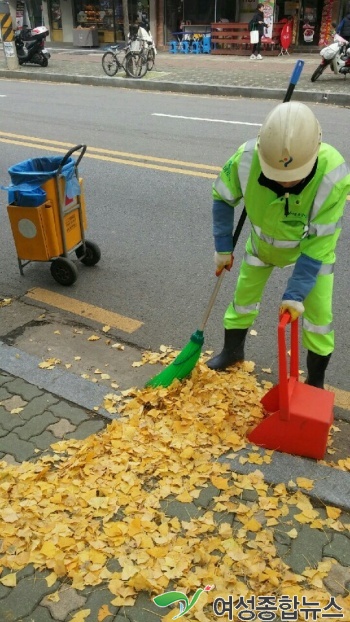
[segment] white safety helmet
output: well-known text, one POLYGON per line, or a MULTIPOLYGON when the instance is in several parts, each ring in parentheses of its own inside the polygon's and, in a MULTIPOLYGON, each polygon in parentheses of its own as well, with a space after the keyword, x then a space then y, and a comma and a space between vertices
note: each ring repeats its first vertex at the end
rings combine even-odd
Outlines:
POLYGON ((278 105, 271 111, 265 120, 258 135, 257 146, 260 164, 263 174, 268 178, 280 182, 290 182, 304 179, 311 171, 317 158, 318 153, 322 138, 322 132, 319 124, 315 116, 308 106, 299 102, 287 102, 278 105))

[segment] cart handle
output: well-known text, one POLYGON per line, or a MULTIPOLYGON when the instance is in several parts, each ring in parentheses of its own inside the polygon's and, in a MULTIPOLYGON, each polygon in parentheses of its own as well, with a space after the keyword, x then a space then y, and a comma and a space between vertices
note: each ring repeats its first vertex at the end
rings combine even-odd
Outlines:
POLYGON ((81 144, 70 149, 63 158, 61 163, 58 169, 57 174, 59 175, 63 167, 67 162, 70 156, 76 151, 81 150, 81 152, 75 164, 76 168, 77 167, 82 158, 86 151, 87 147, 86 145, 81 144))

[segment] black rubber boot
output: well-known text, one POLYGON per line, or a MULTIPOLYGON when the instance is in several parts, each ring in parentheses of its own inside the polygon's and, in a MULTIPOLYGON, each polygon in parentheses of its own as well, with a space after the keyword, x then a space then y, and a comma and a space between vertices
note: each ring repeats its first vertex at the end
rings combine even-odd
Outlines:
POLYGON ((225 329, 224 347, 221 353, 207 361, 207 366, 211 369, 221 371, 236 363, 244 360, 244 344, 248 328, 244 329, 225 329))
POLYGON ((325 372, 332 354, 325 356, 319 355, 309 350, 308 349, 307 360, 307 368, 308 374, 305 383, 312 386, 323 389, 324 387, 325 372))

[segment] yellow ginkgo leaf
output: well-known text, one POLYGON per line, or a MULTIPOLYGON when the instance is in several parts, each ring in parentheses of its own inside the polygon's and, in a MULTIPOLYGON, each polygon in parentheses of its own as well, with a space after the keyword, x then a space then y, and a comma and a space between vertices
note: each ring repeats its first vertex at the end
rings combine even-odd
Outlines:
POLYGON ((245 524, 245 528, 247 531, 251 531, 256 532, 261 530, 262 529, 262 525, 254 518, 252 518, 245 524))
POLYGON ((298 477, 297 479, 296 477, 296 482, 299 487, 309 491, 310 490, 312 490, 314 486, 314 481, 308 478, 302 477, 298 477))
POLYGON ((4 586, 9 587, 15 587, 17 583, 16 577, 16 573, 9 573, 4 577, 0 579, 0 581, 4 586))
POLYGON ((341 509, 331 506, 326 506, 326 510, 328 518, 335 519, 339 518, 339 517, 341 514, 341 509))
POLYGON ((114 615, 110 611, 108 607, 108 605, 104 605, 99 609, 97 618, 98 622, 103 622, 103 621, 106 617, 114 615))
POLYGON ((51 574, 46 577, 45 578, 45 579, 47 583, 48 587, 52 587, 52 585, 56 582, 57 578, 57 577, 56 573, 52 572, 51 574))
POLYGON ((74 615, 73 618, 71 618, 70 622, 85 622, 83 621, 87 618, 91 611, 90 609, 84 609, 86 610, 82 610, 74 615))

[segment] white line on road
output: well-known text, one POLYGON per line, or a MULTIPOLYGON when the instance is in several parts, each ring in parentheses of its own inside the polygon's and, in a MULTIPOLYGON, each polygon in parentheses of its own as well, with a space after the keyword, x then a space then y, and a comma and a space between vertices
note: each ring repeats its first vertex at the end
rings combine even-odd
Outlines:
POLYGON ((233 124, 241 125, 256 126, 260 127, 262 124, 258 123, 242 122, 238 121, 234 121, 215 119, 206 118, 190 117, 178 115, 174 115, 159 113, 152 113, 152 116, 166 117, 179 119, 199 121, 218 123, 233 124))

